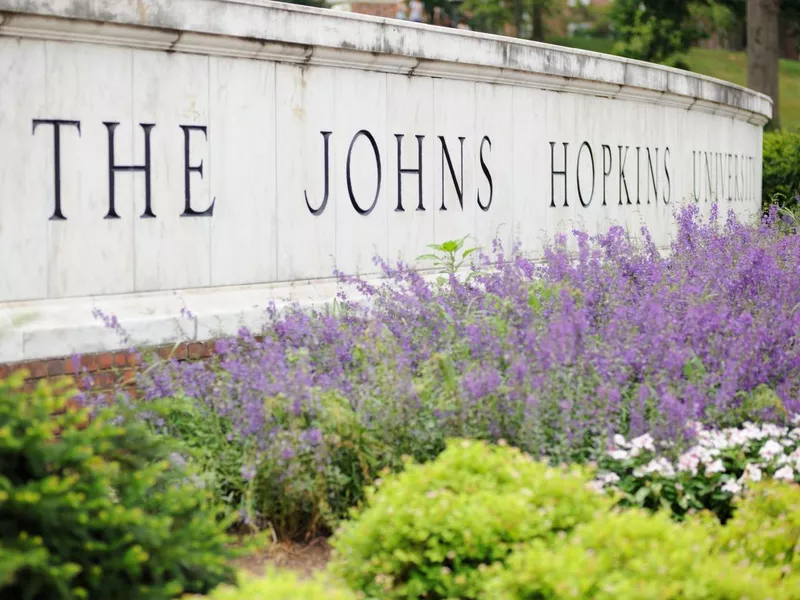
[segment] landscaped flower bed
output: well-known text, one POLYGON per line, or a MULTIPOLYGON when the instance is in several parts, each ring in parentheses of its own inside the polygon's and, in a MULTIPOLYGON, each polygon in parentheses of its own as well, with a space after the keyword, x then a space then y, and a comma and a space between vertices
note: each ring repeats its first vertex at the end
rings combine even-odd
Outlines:
MULTIPOLYGON (((446 274, 432 280, 403 265, 382 264, 387 278, 379 287, 345 276, 338 304, 327 311, 272 310, 268 328, 217 341, 217 356, 201 362, 153 361, 137 377, 144 398, 130 399, 121 390, 114 406, 90 422, 72 406, 51 425, 45 417, 66 401, 47 392, 25 399, 15 386, 1 387, 0 442, 7 456, 49 456, 31 472, 0 462, 0 589, 31 593, 29 572, 48 573, 64 599, 81 589, 113 590, 121 599, 153 592, 167 599, 186 591, 206 592, 232 576, 224 561, 222 522, 216 524, 219 502, 245 527, 295 539, 334 532, 335 561, 326 577, 306 584, 271 574, 265 581, 247 581, 244 588, 218 587, 218 598, 315 597, 333 590, 342 597, 393 598, 561 598, 800 599, 800 420, 800 236, 786 231, 773 212, 762 224, 702 222, 693 207, 679 215, 679 234, 669 252, 660 253, 643 234, 638 243, 616 227, 595 239, 576 232, 572 245, 557 239, 541 264, 495 247, 490 257, 450 241, 435 249, 446 274), (56 533, 72 540, 112 517, 141 524, 141 542, 122 531, 116 544, 63 545, 49 532, 47 554, 28 530, 47 530, 53 513, 40 502, 45 492, 70 510, 56 533), (137 473, 126 474, 138 449, 114 446, 135 438, 157 464, 136 463, 137 473), (93 500, 89 506, 58 481, 89 485, 93 500), (148 553, 176 559, 174 568, 145 569, 148 553), (102 551, 106 571, 83 566, 88 551, 102 551), (105 455, 115 458, 104 477, 93 467, 105 455), (356 286, 369 302, 348 302, 347 287, 356 286), (117 574, 139 580, 128 596, 117 574), (471 254, 476 259, 466 275, 456 267, 471 254), (68 432, 52 442, 52 426, 68 432), (19 426, 35 415, 36 427, 19 426), (167 537, 183 540, 171 550, 167 537), (19 444, 34 433, 36 444, 19 444)), ((96 405, 109 397, 90 388, 82 399, 96 405)))
MULTIPOLYGON (((217 357, 206 362, 157 362, 138 378, 155 424, 195 449, 213 490, 255 527, 272 526, 281 535, 293 537, 329 531, 364 497, 364 488, 384 469, 400 469, 404 455, 423 462, 440 454, 448 437, 501 440, 551 462, 588 462, 602 459, 615 433, 633 439, 648 433, 658 443, 670 442, 675 453, 694 445, 692 422, 709 427, 739 427, 747 420, 768 419, 780 426, 800 408, 800 236, 785 234, 775 211, 758 226, 712 216, 704 221, 692 205, 678 214, 679 232, 668 252, 659 252, 644 229, 636 240, 617 227, 593 239, 582 233, 556 240, 540 264, 500 248, 474 253, 470 277, 426 278, 407 266, 381 263, 387 280, 379 286, 345 276, 339 302, 327 312, 272 311, 270 325, 262 332, 242 331, 238 337, 217 341, 217 357), (350 303, 346 294, 355 286, 370 301, 350 303)), ((452 271, 467 251, 452 242, 436 251, 452 271)))

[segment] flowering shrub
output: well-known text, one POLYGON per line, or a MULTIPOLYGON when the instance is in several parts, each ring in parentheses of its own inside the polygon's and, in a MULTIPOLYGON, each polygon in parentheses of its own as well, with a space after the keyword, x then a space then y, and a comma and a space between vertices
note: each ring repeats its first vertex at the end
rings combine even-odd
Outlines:
POLYGON ((480 591, 488 569, 495 563, 502 563, 517 544, 536 539, 550 539, 608 510, 610 503, 606 497, 589 488, 587 475, 577 468, 568 471, 551 468, 512 448, 463 440, 453 442, 435 461, 422 465, 409 465, 403 473, 390 476, 370 495, 366 506, 352 522, 345 523, 334 538, 333 547, 336 552, 333 569, 352 589, 363 592, 369 597, 407 599, 482 598, 480 591))
POLYGON ((43 599, 105 598, 119 600, 162 600, 178 597, 185 592, 205 593, 234 575, 227 562, 232 556, 224 522, 219 521, 220 511, 192 481, 190 471, 171 460, 170 447, 140 423, 114 424, 118 414, 105 409, 92 417, 68 403, 69 393, 42 385, 34 394, 23 393, 21 372, 7 382, 0 382, 0 598, 43 599))
POLYGON ((285 537, 302 538, 325 532, 363 498, 364 489, 377 471, 375 454, 380 452, 380 444, 360 422, 350 404, 335 391, 319 392, 316 413, 312 416, 282 410, 281 398, 264 400, 276 426, 271 431, 272 443, 266 448, 253 437, 239 438, 227 416, 183 396, 147 404, 147 414, 151 421, 155 421, 159 432, 183 440, 195 462, 205 474, 205 482, 221 499, 237 499, 243 524, 254 529, 269 526, 285 537), (259 516, 268 515, 269 521, 259 516))
POLYGON ((704 429, 697 424, 694 444, 672 461, 666 457, 664 448, 659 454, 652 436, 645 434, 629 441, 619 435, 615 436, 612 448, 599 461, 600 470, 596 482, 600 487, 613 489, 621 493, 623 504, 654 509, 665 507, 680 519, 690 512, 710 510, 723 522, 729 519, 733 511, 735 498, 743 492, 749 483, 768 478, 785 481, 800 481, 800 420, 796 420, 794 428, 770 424, 745 423, 743 427, 720 430, 704 429))
POLYGON ((731 555, 714 552, 713 538, 705 528, 689 523, 676 524, 663 513, 650 514, 634 508, 579 526, 570 536, 545 543, 535 542, 513 554, 507 561, 507 568, 487 582, 484 597, 496 600, 637 600, 647 598, 658 598, 664 600, 738 600, 745 598, 761 600, 791 598, 789 589, 778 589, 767 573, 757 565, 748 566, 741 564, 731 555))
POLYGON ((347 590, 334 586, 327 580, 319 577, 309 581, 299 581, 297 576, 289 572, 280 573, 268 572, 264 578, 241 577, 236 586, 228 585, 219 586, 209 596, 187 596, 187 600, 191 598, 213 600, 356 600, 356 596, 347 590))
MULTIPOLYGON (((207 421, 220 424, 213 436, 229 454, 218 469, 213 459, 206 462, 224 497, 256 525, 271 524, 283 535, 331 530, 382 468, 400 469, 403 454, 422 462, 437 457, 450 436, 508 443, 554 462, 589 461, 601 457, 613 433, 635 438, 649 432, 656 441, 680 444, 694 434, 684 426, 690 420, 727 428, 767 418, 779 423, 800 408, 800 236, 783 234, 774 211, 759 225, 744 224, 731 217, 723 223, 715 211, 704 221, 693 204, 678 214, 678 233, 667 253, 659 252, 644 229, 638 239, 616 226, 595 237, 580 232, 554 240, 541 264, 497 246, 492 253, 473 253, 474 267, 467 279, 450 272, 442 281, 428 279, 407 265, 379 263, 386 278, 380 285, 343 275, 338 305, 322 310, 272 309, 264 332, 243 331, 234 338, 218 340, 213 361, 154 363, 138 377, 137 386, 149 400, 184 396, 207 421), (749 401, 766 389, 771 402, 749 401), (350 299, 353 288, 362 296, 350 299)), ((175 429, 195 447, 202 447, 195 426, 175 429)))

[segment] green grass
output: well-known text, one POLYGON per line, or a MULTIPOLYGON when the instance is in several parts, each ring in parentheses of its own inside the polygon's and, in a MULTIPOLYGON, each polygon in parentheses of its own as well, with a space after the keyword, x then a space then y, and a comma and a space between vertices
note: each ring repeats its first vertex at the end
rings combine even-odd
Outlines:
MULTIPOLYGON (((746 86, 746 57, 745 53, 695 48, 691 50, 686 59, 691 71, 746 86)), ((782 60, 780 66, 780 95, 782 125, 784 129, 800 130, 800 61, 782 60)), ((608 39, 599 39, 575 37, 552 39, 551 43, 605 53, 613 53, 613 41, 608 39)))

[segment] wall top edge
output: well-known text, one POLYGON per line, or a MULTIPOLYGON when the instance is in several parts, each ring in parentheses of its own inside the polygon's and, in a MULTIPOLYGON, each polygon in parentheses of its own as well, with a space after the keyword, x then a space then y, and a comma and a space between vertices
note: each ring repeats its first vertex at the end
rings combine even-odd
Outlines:
POLYGON ((422 61, 435 61, 446 67, 448 63, 461 68, 468 66, 507 70, 644 90, 710 102, 753 113, 765 120, 772 118, 772 101, 768 96, 734 84, 672 68, 593 52, 492 35, 265 0, 0 0, 0 31, 13 21, 13 13, 143 27, 164 30, 243 38, 248 41, 328 48, 372 54, 378 61, 382 55, 394 55, 422 61))

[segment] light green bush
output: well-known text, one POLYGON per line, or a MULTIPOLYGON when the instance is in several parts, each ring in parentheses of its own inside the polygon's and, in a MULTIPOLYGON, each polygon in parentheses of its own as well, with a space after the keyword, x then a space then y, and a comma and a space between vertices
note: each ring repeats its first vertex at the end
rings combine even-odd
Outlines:
POLYGON ((217 508, 208 500, 206 492, 192 483, 192 472, 171 457, 171 446, 141 423, 116 424, 119 414, 108 409, 93 415, 68 402, 69 392, 54 390, 43 384, 32 394, 22 392, 22 373, 0 384, 0 599, 69 600, 76 598, 127 600, 161 600, 180 596, 184 592, 204 593, 231 579, 229 539, 217 508))
POLYGON ((637 509, 629 509, 578 527, 569 537, 552 542, 535 541, 528 548, 514 553, 507 562, 507 568, 487 583, 484 597, 494 600, 733 600, 777 600, 788 596, 773 587, 769 578, 760 568, 740 565, 729 555, 713 553, 713 539, 706 528, 692 523, 675 524, 666 513, 653 514, 637 509))
POLYGON ((364 592, 368 597, 418 599, 479 598, 486 574, 494 563, 503 563, 516 545, 538 539, 550 539, 609 510, 610 500, 588 487, 589 474, 577 468, 568 471, 549 467, 510 447, 492 446, 481 442, 453 441, 435 461, 423 465, 409 464, 404 472, 389 477, 375 490, 370 490, 365 508, 350 522, 343 525, 333 540, 335 555, 331 569, 353 589, 364 592))
MULTIPOLYGON (((265 578, 241 577, 237 586, 225 585, 218 587, 211 595, 204 597, 210 600, 356 600, 357 596, 351 592, 331 584, 331 582, 321 577, 308 581, 300 581, 295 574, 287 572, 279 573, 268 571, 265 578)), ((199 600, 201 596, 192 596, 199 600)))
POLYGON ((748 492, 737 504, 733 519, 717 531, 716 545, 720 550, 734 554, 735 559, 765 566, 785 588, 796 590, 795 597, 800 598, 800 485, 775 481, 765 481, 751 487, 748 492))

